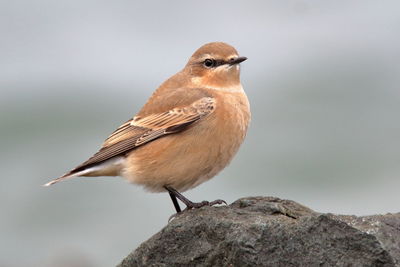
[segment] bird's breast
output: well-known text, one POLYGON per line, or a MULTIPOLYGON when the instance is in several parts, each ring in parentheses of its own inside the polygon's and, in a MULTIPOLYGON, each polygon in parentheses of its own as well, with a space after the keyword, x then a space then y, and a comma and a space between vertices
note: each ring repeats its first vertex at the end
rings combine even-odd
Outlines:
POLYGON ((164 191, 163 186, 168 185, 180 191, 185 191, 213 177, 229 163, 238 150, 245 137, 250 119, 250 112, 248 100, 244 93, 231 93, 209 92, 216 101, 216 107, 214 111, 194 124, 184 131, 166 136, 153 141, 134 150, 128 155, 126 167, 122 175, 132 182, 140 184, 151 191, 164 191))

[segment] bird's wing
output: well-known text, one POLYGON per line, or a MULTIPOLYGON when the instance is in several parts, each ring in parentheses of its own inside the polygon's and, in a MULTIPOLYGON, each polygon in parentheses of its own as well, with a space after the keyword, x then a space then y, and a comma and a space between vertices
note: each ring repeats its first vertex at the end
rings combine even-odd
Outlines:
POLYGON ((189 105, 172 109, 165 112, 150 115, 143 117, 135 117, 123 124, 106 139, 102 147, 99 151, 86 161, 72 170, 64 176, 68 176, 89 167, 130 151, 135 148, 165 135, 182 131, 192 124, 206 116, 214 111, 216 103, 215 99, 211 97, 203 97, 189 105))

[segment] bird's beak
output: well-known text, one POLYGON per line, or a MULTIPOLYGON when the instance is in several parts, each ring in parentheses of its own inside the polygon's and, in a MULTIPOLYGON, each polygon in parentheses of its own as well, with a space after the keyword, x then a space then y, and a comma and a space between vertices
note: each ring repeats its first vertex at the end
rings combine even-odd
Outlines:
POLYGON ((238 57, 234 59, 233 59, 228 62, 229 65, 235 65, 240 63, 248 59, 246 58, 248 57, 238 57))

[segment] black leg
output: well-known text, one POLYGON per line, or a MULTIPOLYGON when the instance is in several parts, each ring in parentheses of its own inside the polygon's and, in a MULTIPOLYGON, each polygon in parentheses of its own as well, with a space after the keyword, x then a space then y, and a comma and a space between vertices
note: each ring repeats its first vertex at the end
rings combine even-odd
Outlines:
POLYGON ((173 193, 169 192, 169 194, 174 205, 177 212, 177 213, 181 212, 181 209, 178 202, 176 197, 173 193))
POLYGON ((169 193, 176 209, 178 213, 180 212, 180 208, 178 202, 177 204, 177 199, 181 200, 187 207, 185 208, 188 209, 199 208, 205 206, 212 206, 218 204, 225 204, 227 203, 223 200, 219 199, 211 202, 207 201, 203 201, 198 203, 190 201, 190 200, 183 196, 183 195, 173 188, 169 186, 164 186, 164 187, 169 193), (177 207, 177 206, 179 207, 179 212, 177 207))

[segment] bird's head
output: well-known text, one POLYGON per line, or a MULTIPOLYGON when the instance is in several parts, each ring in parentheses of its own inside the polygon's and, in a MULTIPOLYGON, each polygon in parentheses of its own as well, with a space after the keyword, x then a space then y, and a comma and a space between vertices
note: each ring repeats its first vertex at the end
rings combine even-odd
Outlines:
POLYGON ((194 86, 214 88, 216 89, 221 88, 228 88, 241 87, 240 82, 240 68, 239 64, 247 59, 246 57, 239 57, 238 53, 234 47, 222 42, 212 42, 204 45, 197 50, 190 58, 184 70, 189 75, 194 86))

